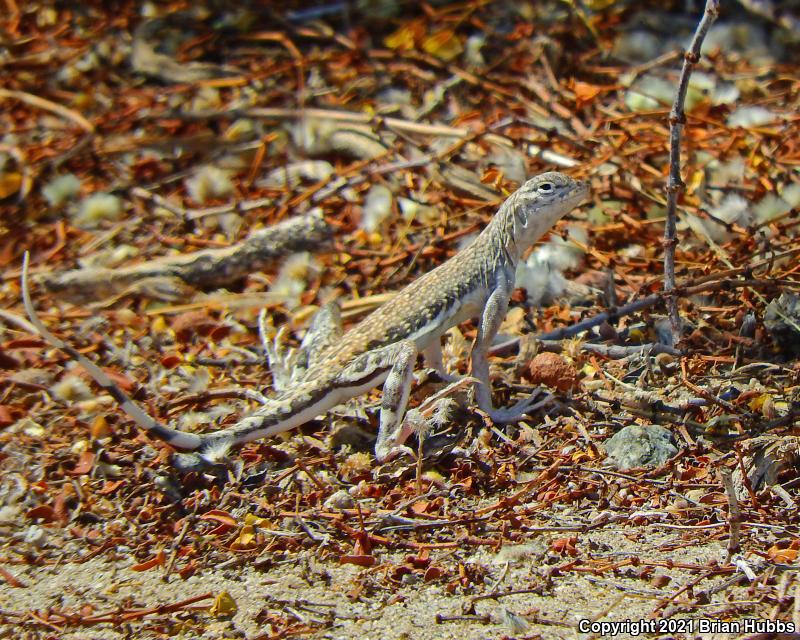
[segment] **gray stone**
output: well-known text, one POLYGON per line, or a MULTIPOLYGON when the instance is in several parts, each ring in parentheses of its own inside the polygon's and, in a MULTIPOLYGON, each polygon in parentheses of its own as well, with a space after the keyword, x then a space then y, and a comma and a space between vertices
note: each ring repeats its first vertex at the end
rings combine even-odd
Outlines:
POLYGON ((673 434, 666 428, 656 425, 646 426, 632 425, 624 428, 603 444, 608 457, 606 461, 619 470, 624 471, 632 468, 649 466, 656 467, 663 464, 677 453, 678 449, 675 444, 673 434))

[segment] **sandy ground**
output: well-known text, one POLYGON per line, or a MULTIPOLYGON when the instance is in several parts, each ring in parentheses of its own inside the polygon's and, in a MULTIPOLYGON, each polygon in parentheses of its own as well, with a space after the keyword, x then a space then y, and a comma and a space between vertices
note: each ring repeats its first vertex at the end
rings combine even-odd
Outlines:
MULTIPOLYGON (((542 563, 553 534, 542 534, 527 544, 503 547, 497 554, 489 550, 448 550, 433 554, 441 563, 484 566, 488 569, 483 589, 451 594, 440 584, 412 580, 393 591, 370 579, 381 571, 381 565, 368 569, 318 560, 316 553, 304 552, 261 571, 245 562, 202 572, 184 580, 175 575, 162 581, 163 567, 139 573, 131 570, 128 562, 95 558, 83 564, 66 563, 55 567, 13 567, 16 576, 29 586, 21 588, 0 587, 0 610, 21 612, 55 608, 76 611, 90 603, 95 614, 123 606, 128 609, 164 605, 207 593, 229 592, 239 610, 230 618, 214 618, 205 606, 190 613, 158 613, 128 624, 99 624, 87 628, 49 629, 30 620, 20 626, 0 626, 1 637, 115 640, 125 638, 156 638, 163 629, 182 630, 182 638, 271 638, 267 615, 287 616, 312 627, 303 633, 304 637, 380 639, 416 638, 477 640, 483 638, 516 637, 566 638, 613 637, 578 632, 579 620, 660 619, 652 614, 660 599, 670 596, 694 576, 677 568, 658 568, 644 580, 635 566, 598 576, 577 572, 566 572, 545 580, 542 563), (538 587, 540 592, 472 600, 476 596, 538 587), (472 618, 461 615, 472 608, 472 618)), ((676 543, 676 532, 650 527, 644 536, 620 526, 579 536, 579 545, 595 559, 606 557, 611 563, 637 555, 643 559, 705 564, 721 556, 719 542, 690 544, 676 551, 663 551, 676 543)), ((712 618, 727 607, 713 594, 706 612, 691 611, 690 616, 712 618)), ((697 589, 707 589, 727 577, 704 580, 697 589)), ((673 620, 688 616, 670 606, 666 608, 673 620)), ((626 632, 613 638, 637 637, 626 632)), ((381 560, 399 560, 386 554, 381 560)))

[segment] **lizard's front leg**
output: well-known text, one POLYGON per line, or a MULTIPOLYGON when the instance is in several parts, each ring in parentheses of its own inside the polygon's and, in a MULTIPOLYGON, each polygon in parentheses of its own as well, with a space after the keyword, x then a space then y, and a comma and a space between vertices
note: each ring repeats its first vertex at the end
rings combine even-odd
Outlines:
POLYGON ((492 404, 489 371, 488 352, 492 342, 498 331, 507 312, 510 292, 505 284, 499 284, 488 299, 479 323, 477 335, 471 354, 471 375, 479 381, 476 385, 476 398, 478 406, 484 412, 496 423, 504 423, 513 422, 523 417, 534 405, 535 397, 529 397, 508 408, 502 409, 494 409, 492 404))

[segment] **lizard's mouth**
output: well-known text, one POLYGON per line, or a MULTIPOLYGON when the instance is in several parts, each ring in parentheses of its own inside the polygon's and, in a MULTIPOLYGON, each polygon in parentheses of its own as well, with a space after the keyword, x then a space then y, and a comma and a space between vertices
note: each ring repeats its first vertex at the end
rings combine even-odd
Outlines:
POLYGON ((591 189, 589 183, 584 181, 580 181, 576 183, 577 190, 573 197, 576 202, 575 207, 589 200, 591 193, 591 189))

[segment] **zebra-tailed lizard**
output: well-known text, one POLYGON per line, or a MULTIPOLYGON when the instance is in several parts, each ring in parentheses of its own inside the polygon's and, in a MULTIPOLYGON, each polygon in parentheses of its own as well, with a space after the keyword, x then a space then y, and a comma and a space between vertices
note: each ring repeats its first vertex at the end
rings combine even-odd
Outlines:
MULTIPOLYGON (((416 280, 344 334, 337 306, 331 304, 321 309, 290 364, 294 366, 287 385, 260 407, 228 428, 205 434, 185 432, 163 425, 147 414, 96 365, 69 345, 52 334, 35 313, 27 286, 27 254, 22 277, 23 300, 30 319, 43 338, 78 361, 96 381, 144 431, 182 451, 195 451, 208 460, 223 458, 232 446, 283 432, 308 422, 339 404, 384 383, 375 453, 380 462, 410 450, 403 446, 412 429, 403 422, 418 353, 423 353, 427 364, 442 373, 441 334, 466 319, 479 318, 477 334, 471 353, 471 375, 477 380, 475 394, 478 406, 496 422, 511 422, 522 416, 533 405, 530 397, 509 408, 497 410, 492 407, 487 352, 505 316, 514 283, 516 266, 523 253, 562 217, 589 197, 589 186, 560 173, 550 172, 531 178, 503 203, 491 222, 471 244, 442 265, 416 280)), ((270 359, 275 370, 287 363, 276 361, 274 350, 270 359)))

